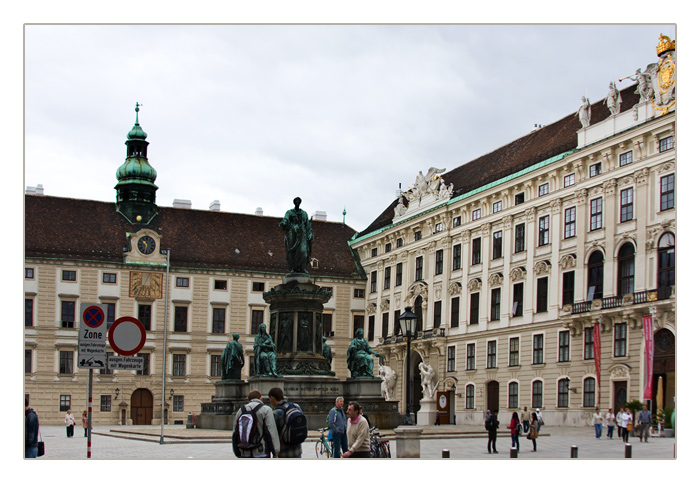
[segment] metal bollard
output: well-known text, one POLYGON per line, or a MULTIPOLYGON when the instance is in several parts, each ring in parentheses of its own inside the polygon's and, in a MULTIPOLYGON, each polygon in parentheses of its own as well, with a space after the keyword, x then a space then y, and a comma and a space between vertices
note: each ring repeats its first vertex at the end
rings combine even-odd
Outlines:
POLYGON ((511 447, 510 450, 510 458, 517 458, 518 456, 518 451, 516 447, 511 447))
POLYGON ((571 453, 570 457, 573 458, 578 458, 578 448, 576 445, 572 445, 571 448, 571 453))
POLYGON ((632 445, 628 443, 626 443, 625 446, 625 458, 632 458, 632 445))
POLYGON ((450 451, 447 449, 443 449, 442 452, 442 458, 450 458, 450 451))

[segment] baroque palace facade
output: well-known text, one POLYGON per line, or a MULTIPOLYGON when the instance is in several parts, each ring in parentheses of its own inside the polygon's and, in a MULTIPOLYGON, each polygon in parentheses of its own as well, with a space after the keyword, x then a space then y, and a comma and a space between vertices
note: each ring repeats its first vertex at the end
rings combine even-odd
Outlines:
POLYGON ((637 83, 619 92, 612 81, 608 97, 591 105, 585 97, 580 110, 453 170, 431 168, 425 175, 420 171, 412 188, 401 194, 376 220, 349 243, 357 250, 366 273, 368 339, 397 375, 393 398, 400 399, 405 412, 406 358, 411 366, 411 397, 414 410, 421 405, 420 362, 430 365, 437 375, 439 417, 443 423, 482 423, 484 411, 498 409, 504 414, 527 407, 541 409, 548 424, 588 424, 595 406, 618 409, 627 401, 642 400, 645 383, 645 348, 642 318, 653 316, 654 343, 652 409, 675 406, 675 240, 676 234, 675 43, 662 36, 657 47, 658 60, 636 74, 637 83), (407 306, 418 316, 418 332, 409 356, 397 320, 407 306))
MULTIPOLYGON (((161 424, 161 407, 165 407, 165 424, 186 423, 188 413, 199 414, 202 403, 212 401, 215 381, 221 379, 221 354, 234 333, 238 333, 247 356, 242 378, 250 376, 253 340, 260 324, 269 319, 269 310, 262 293, 281 283, 287 270, 280 218, 222 212, 215 201, 208 211, 191 209, 179 199, 172 208, 155 205, 156 172, 148 161, 146 135, 138 123, 138 104, 136 123, 127 136, 127 159, 117 171, 117 203, 43 196, 42 190, 29 190, 25 197, 25 326, 24 331, 25 363, 24 390, 44 424, 60 424, 68 407, 78 414, 87 408, 88 369, 78 368, 78 333, 81 303, 105 304, 108 326, 124 315, 140 319, 146 330, 146 343, 137 356, 144 359, 144 370, 93 370, 93 424, 161 424), (163 364, 165 368, 165 392, 163 388, 163 364)), ((356 231, 344 224, 324 221, 323 215, 312 221, 315 238, 309 272, 314 282, 332 293, 323 313, 323 334, 336 357, 331 367, 341 379, 349 376, 344 356, 356 326, 363 323, 365 277, 355 255, 346 243, 356 231)), ((107 355, 115 355, 107 342, 107 355)))

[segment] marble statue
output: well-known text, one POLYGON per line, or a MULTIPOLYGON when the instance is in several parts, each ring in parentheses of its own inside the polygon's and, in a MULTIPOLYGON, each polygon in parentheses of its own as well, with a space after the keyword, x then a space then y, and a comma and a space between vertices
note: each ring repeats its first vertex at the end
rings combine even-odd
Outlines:
POLYGON ((355 333, 355 337, 351 342, 347 351, 347 364, 352 378, 374 378, 373 371, 374 364, 372 355, 378 356, 382 365, 384 361, 384 357, 372 350, 368 342, 363 338, 364 332, 363 328, 358 328, 355 333))
POLYGON ((330 368, 332 362, 333 356, 332 351, 329 345, 326 344, 327 339, 328 338, 324 336, 322 339, 322 354, 327 361, 330 368))
POLYGON ((610 81, 608 94, 605 101, 605 105, 607 106, 611 113, 611 115, 616 115, 620 113, 621 105, 621 96, 619 91, 615 85, 614 81, 610 81))
POLYGON ((287 211, 279 225, 285 232, 284 241, 285 245, 287 266, 291 273, 308 274, 307 267, 312 251, 313 231, 307 214, 304 210, 300 209, 301 198, 297 197, 293 200, 294 204, 294 208, 287 211))
POLYGON ((276 359, 276 348, 271 336, 267 334, 265 324, 261 324, 257 335, 254 340, 254 350, 255 376, 271 376, 278 377, 276 359))
POLYGON ((238 342, 239 334, 235 333, 231 335, 233 340, 228 343, 223 352, 221 360, 222 364, 222 380, 241 380, 241 370, 245 363, 243 355, 243 346, 238 342))
POLYGON ((390 367, 386 365, 381 365, 379 368, 379 376, 382 380, 381 387, 381 393, 385 400, 390 400, 394 399, 394 394, 397 377, 396 372, 390 367))
POLYGON ((637 88, 634 92, 640 95, 640 102, 646 102, 650 100, 653 94, 653 89, 651 85, 651 76, 649 73, 641 71, 641 68, 638 68, 634 76, 630 77, 637 83, 637 88))
POLYGON ((591 114, 591 106, 588 98, 584 96, 582 98, 582 104, 578 111, 578 117, 581 123, 583 128, 586 128, 590 126, 591 114))
POLYGON ((394 217, 402 216, 407 210, 407 208, 404 204, 403 202, 404 198, 404 193, 399 194, 399 200, 394 210, 394 217))
POLYGON ((421 379, 421 383, 423 395, 423 399, 430 400, 434 399, 437 388, 437 384, 436 375, 434 369, 429 365, 422 362, 418 365, 420 373, 421 379))
POLYGON ((447 200, 451 198, 453 192, 454 186, 452 182, 449 187, 445 184, 444 180, 441 176, 439 180, 440 185, 437 197, 441 200, 447 200))

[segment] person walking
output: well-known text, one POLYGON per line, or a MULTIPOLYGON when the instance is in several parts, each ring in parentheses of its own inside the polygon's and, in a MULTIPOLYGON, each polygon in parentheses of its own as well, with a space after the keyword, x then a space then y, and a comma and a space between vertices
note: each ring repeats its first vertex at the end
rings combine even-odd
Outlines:
POLYGON ((88 411, 86 410, 85 409, 82 415, 82 426, 84 430, 84 437, 88 437, 88 411))
POLYGON ((539 408, 536 409, 537 423, 537 429, 538 435, 541 431, 541 427, 545 425, 541 412, 539 408))
POLYGON ((361 414, 362 407, 356 402, 350 402, 347 411, 347 433, 349 449, 341 456, 344 458, 371 458, 370 445, 369 424, 365 418, 361 414))
POLYGON ((343 411, 344 399, 342 396, 336 397, 335 406, 330 411, 328 417, 329 426, 332 432, 333 448, 333 458, 340 458, 342 453, 346 453, 348 450, 347 427, 346 418, 343 411))
POLYGON ((498 410, 494 410, 489 419, 487 423, 488 437, 487 449, 489 454, 494 453, 498 453, 496 448, 497 430, 499 425, 498 416, 498 410))
POLYGON ((25 458, 37 458, 38 454, 38 442, 39 424, 38 417, 33 409, 29 407, 29 398, 25 396, 25 458))
POLYGON ((616 424, 616 417, 612 408, 610 408, 608 413, 606 415, 605 420, 606 418, 607 428, 607 436, 609 439, 613 439, 614 431, 616 424))
POLYGON ((616 421, 618 436, 618 438, 622 438, 622 430, 624 426, 623 423, 623 416, 624 412, 622 408, 618 411, 618 412, 616 416, 616 421))
POLYGON ((633 428, 633 418, 628 407, 627 407, 622 415, 622 438, 625 443, 629 442, 629 434, 633 428))
POLYGON ((640 438, 640 443, 644 438, 644 442, 648 442, 649 434, 649 429, 652 422, 652 417, 647 405, 645 404, 642 410, 639 415, 638 422, 641 426, 639 438, 640 438))
POLYGON ((65 421, 66 427, 67 437, 73 437, 74 432, 75 420, 74 416, 72 413, 71 409, 68 409, 64 419, 65 421))
POLYGON ((512 413, 512 418, 510 424, 508 428, 511 432, 512 448, 516 448, 519 453, 519 449, 520 451, 519 444, 519 436, 522 429, 522 425, 521 425, 517 411, 512 413))
POLYGON ((536 452, 537 450, 536 440, 538 436, 537 423, 537 415, 534 411, 530 416, 530 427, 528 435, 528 439, 532 440, 533 446, 532 452, 536 452))
POLYGON ((596 439, 601 439, 602 433, 602 427, 604 420, 604 418, 600 411, 599 407, 596 407, 592 422, 595 428, 596 439))
POLYGON ((529 415, 527 406, 525 406, 522 413, 521 418, 523 429, 523 433, 528 433, 529 431, 529 419, 530 413, 529 415))
POLYGON ((301 411, 301 409, 297 404, 288 402, 285 398, 282 389, 278 387, 274 387, 269 390, 268 396, 273 409, 274 418, 278 434, 280 435, 280 450, 278 454, 279 458, 302 458, 302 443, 294 444, 287 442, 283 436, 283 430, 286 424, 286 420, 287 412, 293 407, 301 411))
POLYGON ((233 448, 234 454, 239 458, 269 458, 279 454, 280 450, 280 443, 274 416, 271 408, 262 403, 262 394, 257 390, 251 390, 248 396, 249 403, 239 409, 234 419, 233 448), (241 449, 238 444, 241 438, 239 427, 239 420, 244 413, 247 416, 249 414, 256 418, 256 424, 261 443, 258 447, 250 449, 241 449))

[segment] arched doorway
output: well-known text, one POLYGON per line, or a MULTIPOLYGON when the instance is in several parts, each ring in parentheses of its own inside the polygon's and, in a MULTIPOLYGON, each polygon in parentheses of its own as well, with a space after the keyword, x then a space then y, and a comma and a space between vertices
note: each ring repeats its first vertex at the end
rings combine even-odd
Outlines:
POLYGON ((653 364, 654 370, 652 408, 653 414, 659 409, 667 407, 675 408, 675 336, 669 329, 660 329, 654 336, 654 360, 653 364), (660 398, 661 408, 658 403, 657 398, 660 387, 662 393, 660 398), (659 385, 659 378, 662 379, 659 385))
POLYGON ((147 389, 142 388, 135 390, 131 397, 131 414, 132 424, 137 425, 150 425, 153 418, 153 394, 147 389))
POLYGON ((493 413, 494 411, 499 409, 499 389, 500 387, 499 382, 494 380, 487 383, 486 392, 487 393, 486 408, 493 413))

